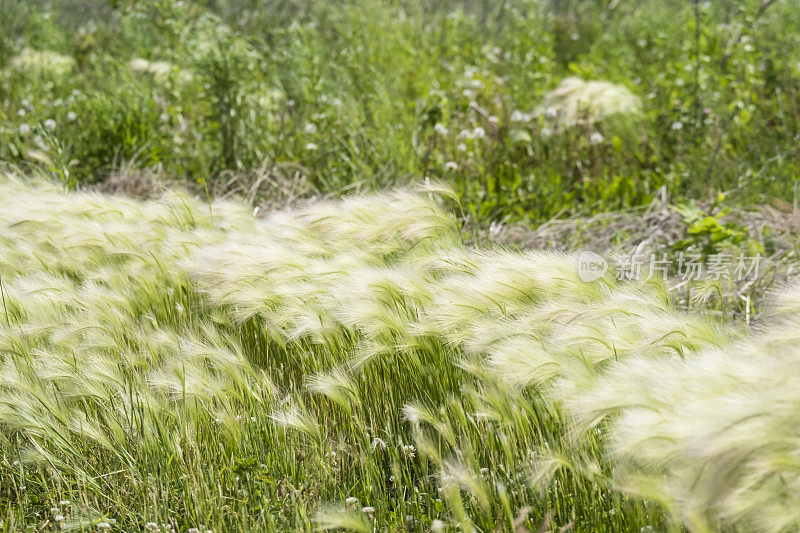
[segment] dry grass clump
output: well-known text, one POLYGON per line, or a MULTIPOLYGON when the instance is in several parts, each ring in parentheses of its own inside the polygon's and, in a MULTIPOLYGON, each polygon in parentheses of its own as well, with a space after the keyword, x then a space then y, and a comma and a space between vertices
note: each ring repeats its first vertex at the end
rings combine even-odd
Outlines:
POLYGON ((565 79, 552 91, 546 94, 540 109, 545 116, 557 125, 568 127, 575 125, 589 125, 614 115, 623 115, 634 116, 641 113, 641 103, 638 97, 623 86, 604 81, 585 81, 576 77, 570 77, 565 79))
POLYGON ((49 50, 37 50, 27 47, 16 56, 11 59, 10 66, 19 71, 29 72, 38 75, 44 75, 56 77, 61 77, 70 73, 76 64, 75 58, 49 50))

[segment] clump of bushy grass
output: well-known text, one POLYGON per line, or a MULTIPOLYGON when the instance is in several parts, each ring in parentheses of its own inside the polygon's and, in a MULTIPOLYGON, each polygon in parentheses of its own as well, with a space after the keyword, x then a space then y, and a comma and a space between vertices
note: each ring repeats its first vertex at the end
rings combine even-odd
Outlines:
POLYGON ((11 59, 9 64, 13 68, 17 70, 43 76, 61 77, 70 73, 76 65, 76 61, 73 57, 61 54, 51 50, 38 50, 28 47, 26 47, 16 56, 11 59))
POLYGON ((557 87, 545 95, 540 110, 552 124, 567 127, 577 125, 591 125, 615 115, 634 116, 641 114, 642 108, 640 99, 624 86, 604 81, 585 81, 576 77, 568 77, 560 82, 557 87))
POLYGON ((569 403, 582 422, 592 427, 609 417, 609 446, 619 484, 627 490, 660 502, 695 530, 738 527, 754 531, 780 531, 796 529, 800 523, 796 496, 800 480, 796 458, 800 444, 796 432, 800 402, 797 393, 798 340, 797 329, 797 288, 789 287, 775 298, 773 324, 757 335, 722 349, 708 349, 691 358, 672 357, 656 359, 636 357, 625 365, 618 365, 590 389, 571 396, 569 403))

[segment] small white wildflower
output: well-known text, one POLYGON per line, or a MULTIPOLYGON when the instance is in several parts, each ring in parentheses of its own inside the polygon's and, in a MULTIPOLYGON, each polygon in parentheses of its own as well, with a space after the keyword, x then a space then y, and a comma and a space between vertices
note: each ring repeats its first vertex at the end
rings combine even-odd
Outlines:
POLYGON ((604 138, 602 134, 598 132, 594 132, 590 135, 589 140, 592 145, 597 145, 603 142, 604 138))
POLYGON ((642 48, 645 48, 647 45, 647 40, 643 38, 640 38, 637 42, 638 46, 642 48))
POLYGON ((471 133, 469 130, 463 129, 465 130, 461 130, 458 135, 459 138, 464 138, 466 139, 471 138, 471 133))
POLYGON ((495 125, 499 123, 499 118, 496 116, 493 115, 488 117, 488 122, 495 125))
POLYGON ((358 498, 354 497, 348 497, 345 501, 346 504, 350 506, 352 505, 356 505, 358 502, 358 498))
POLYGON ((403 451, 406 456, 411 458, 415 457, 416 448, 412 445, 404 445, 403 447, 403 451))
POLYGON ((448 130, 444 125, 440 123, 436 123, 434 127, 434 131, 438 134, 444 136, 448 134, 448 130))
POLYGON ((463 97, 471 100, 474 96, 474 92, 470 89, 464 89, 462 92, 463 97))
POLYGON ((146 531, 158 531, 159 527, 157 523, 153 522, 149 522, 144 525, 146 531))
POLYGON ((61 500, 59 503, 60 506, 67 506, 71 505, 71 504, 70 500, 61 500))
POLYGON ((306 144, 306 150, 311 151, 315 151, 318 149, 318 145, 316 143, 310 142, 306 144))
POLYGON ((51 514, 58 514, 60 513, 60 509, 57 507, 51 507, 50 510, 51 514))
POLYGON ((480 469, 480 473, 483 475, 487 475, 489 473, 489 469, 484 467, 480 469))
POLYGON ((77 113, 73 112, 75 111, 71 111, 67 113, 67 120, 71 122, 76 120, 77 118, 77 113))
POLYGON ((459 152, 464 152, 468 149, 467 148, 466 144, 462 143, 459 143, 456 148, 459 152))
POLYGON ((671 128, 673 130, 680 130, 684 127, 683 126, 682 122, 678 121, 676 121, 672 123, 671 128))
POLYGON ((550 106, 545 109, 545 117, 549 119, 555 118, 557 116, 558 112, 556 108, 552 106, 550 106))
POLYGON ((251 422, 256 422, 256 417, 250 417, 251 422))
POLYGON ((512 122, 529 122, 531 118, 529 114, 522 112, 518 110, 512 111, 512 113, 510 118, 512 122))
POLYGON ((484 129, 480 127, 476 127, 472 132, 473 139, 474 138, 480 139, 485 137, 485 131, 484 129))
POLYGON ((95 525, 97 529, 102 531, 111 529, 111 524, 108 522, 101 522, 95 525))
POLYGON ((18 129, 20 135, 27 135, 31 130, 30 126, 26 123, 21 123, 18 129))
POLYGON ((167 122, 169 119, 169 115, 166 113, 162 113, 159 115, 159 119, 163 122, 167 122))
POLYGON ((485 84, 481 81, 476 79, 474 79, 469 82, 470 87, 473 89, 479 90, 483 88, 485 84))
POLYGON ((362 512, 369 514, 373 514, 375 512, 375 508, 370 506, 367 506, 362 508, 362 512))
POLYGON ((445 170, 450 171, 454 171, 458 169, 458 164, 453 161, 447 161, 444 166, 445 170))
POLYGON ((17 112, 17 116, 22 117, 23 117, 27 114, 26 113, 25 109, 20 108, 17 112))
POLYGON ((317 128, 315 124, 311 123, 306 123, 304 129, 307 134, 314 134, 317 132, 317 128))
POLYGON ((52 119, 45 119, 44 124, 45 128, 49 131, 54 131, 56 128, 56 121, 52 119))
POLYGON ((572 33, 570 37, 573 41, 577 41, 580 39, 580 35, 577 33, 572 33))
POLYGON ((446 530, 446 526, 444 522, 440 520, 437 519, 432 521, 430 528, 432 532, 437 532, 444 531, 446 530))
POLYGON ((198 528, 194 527, 188 530, 188 533, 200 533, 200 530, 198 528))
POLYGON ((57 522, 60 522, 65 520, 65 519, 64 515, 60 514, 58 514, 54 516, 54 520, 57 522))
POLYGON ((540 131, 540 136, 543 138, 548 138, 552 135, 552 131, 551 129, 547 127, 543 127, 540 131))

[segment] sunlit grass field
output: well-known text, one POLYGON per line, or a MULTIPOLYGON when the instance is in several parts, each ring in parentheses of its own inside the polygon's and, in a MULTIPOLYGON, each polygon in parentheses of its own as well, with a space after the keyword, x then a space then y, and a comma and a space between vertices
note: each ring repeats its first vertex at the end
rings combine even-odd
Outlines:
POLYGON ((304 530, 339 527, 356 531, 547 530, 731 529, 776 531, 800 525, 796 502, 796 344, 796 291, 769 306, 777 325, 755 338, 706 314, 674 310, 665 289, 657 282, 619 282, 611 274, 590 283, 579 278, 571 255, 465 247, 453 214, 452 191, 431 186, 313 205, 258 218, 238 203, 206 203, 178 194, 150 203, 95 194, 68 193, 8 176, 0 188, 2 303, 0 389, 0 513, 5 528, 176 531, 304 530))
POLYGON ((264 531, 444 532, 693 531, 784 532, 800 530, 800 311, 797 141, 800 137, 800 9, 790 0, 506 0, 323 0, 264 2, 253 0, 0 0, 0 531, 126 531, 210 533, 264 531), (585 252, 610 267, 589 280, 580 269, 585 252), (620 275, 636 253, 648 258, 638 276, 620 275), (731 275, 738 258, 760 266, 748 277, 731 275), (686 260, 697 261, 705 276, 689 277, 686 260))

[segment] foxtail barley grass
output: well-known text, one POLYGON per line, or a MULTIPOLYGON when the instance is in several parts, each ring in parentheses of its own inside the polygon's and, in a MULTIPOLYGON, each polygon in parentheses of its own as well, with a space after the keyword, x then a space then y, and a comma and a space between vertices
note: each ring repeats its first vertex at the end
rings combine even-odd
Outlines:
POLYGON ((784 325, 752 339, 708 317, 672 310, 664 287, 649 283, 620 283, 610 275, 591 283, 580 281, 571 256, 555 253, 466 248, 455 220, 441 205, 444 190, 405 190, 316 204, 258 219, 234 203, 207 204, 175 194, 150 203, 93 194, 62 194, 44 185, 25 185, 7 176, 0 185, 0 493, 0 519, 7 528, 28 526, 88 529, 209 530, 229 531, 307 529, 482 530, 550 527, 613 531, 684 524, 692 528, 737 527, 772 531, 797 527, 796 334, 797 297, 775 302, 784 325))

